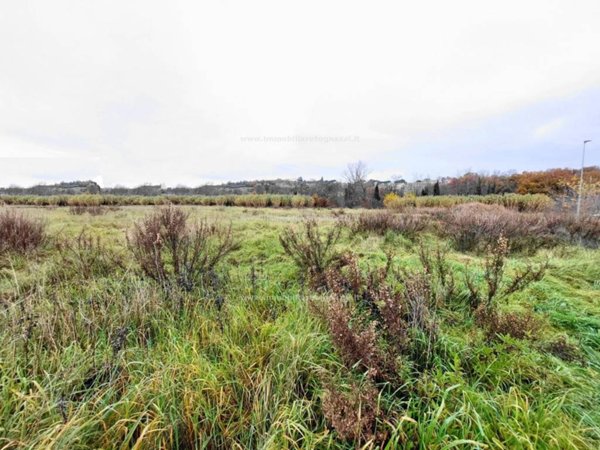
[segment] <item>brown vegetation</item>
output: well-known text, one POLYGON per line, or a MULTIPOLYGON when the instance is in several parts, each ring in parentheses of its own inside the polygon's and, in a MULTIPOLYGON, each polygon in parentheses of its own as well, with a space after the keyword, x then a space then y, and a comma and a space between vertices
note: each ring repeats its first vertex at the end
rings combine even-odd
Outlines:
POLYGON ((60 266, 56 272, 56 276, 70 276, 81 277, 87 280, 97 277, 107 276, 124 267, 124 263, 120 255, 107 246, 103 244, 99 236, 93 237, 90 233, 83 229, 77 237, 73 239, 64 238, 58 239, 56 245, 60 256, 60 266))
POLYGON ((286 254, 291 257, 307 280, 311 286, 318 288, 324 287, 326 283, 325 275, 327 270, 339 256, 335 249, 335 246, 339 240, 341 232, 341 227, 336 226, 325 232, 321 231, 319 226, 314 219, 307 219, 303 222, 301 231, 291 228, 284 230, 279 237, 280 242, 286 254))
POLYGON ((507 240, 511 252, 533 253, 540 248, 548 248, 561 244, 579 244, 593 248, 600 246, 600 217, 585 215, 578 219, 573 214, 546 212, 547 213, 522 212, 496 205, 487 205, 479 203, 469 203, 446 208, 410 208, 401 213, 395 213, 387 211, 367 212, 354 216, 348 216, 342 219, 341 223, 350 229, 351 233, 372 233, 384 236, 388 231, 399 233, 412 239, 425 231, 430 231, 447 238, 452 242, 456 250, 463 251, 485 252, 489 246, 493 246, 501 236, 507 240))
POLYGON ((88 214, 94 216, 103 215, 110 211, 114 211, 119 208, 115 206, 85 205, 70 205, 69 208, 69 213, 75 215, 79 215, 88 214))
POLYGON ((166 287, 178 286, 189 292, 208 277, 220 262, 230 253, 239 247, 232 234, 231 228, 209 223, 204 219, 193 226, 188 226, 188 214, 176 207, 168 206, 156 211, 134 225, 127 237, 129 246, 137 262, 145 275, 166 287))
POLYGON ((508 255, 508 242, 506 238, 500 236, 495 246, 488 247, 488 253, 484 260, 484 273, 483 275, 484 283, 480 283, 476 282, 471 272, 467 272, 465 280, 469 293, 469 298, 470 304, 473 309, 477 309, 481 306, 490 309, 495 308, 499 300, 513 293, 524 289, 533 282, 541 280, 543 277, 547 268, 547 263, 535 267, 531 265, 527 265, 524 269, 518 270, 516 272, 510 281, 505 277, 506 263, 506 259, 508 255))
POLYGON ((451 239, 458 251, 483 251, 488 247, 495 244, 501 236, 508 241, 511 250, 533 252, 548 242, 548 235, 543 216, 534 214, 521 213, 498 206, 475 204, 466 204, 452 208, 443 220, 442 232, 447 237, 451 239))
POLYGON ((334 297, 328 303, 323 315, 326 320, 332 341, 346 367, 351 370, 356 369, 365 372, 371 377, 378 377, 382 371, 382 363, 377 344, 376 322, 362 318, 349 303, 340 298, 334 297))
POLYGON ((377 212, 368 212, 362 213, 355 217, 347 220, 346 224, 350 229, 352 233, 370 232, 382 235, 389 231, 397 232, 409 238, 415 238, 417 234, 425 230, 428 226, 429 220, 426 215, 414 212, 410 213, 394 213, 387 211, 379 211, 377 212))
POLYGON ((475 311, 475 318, 478 325, 484 329, 488 339, 494 339, 503 335, 507 335, 516 339, 529 339, 533 340, 538 338, 537 333, 542 329, 542 322, 535 314, 530 311, 522 312, 511 312, 505 313, 492 308, 488 308, 482 305, 475 311))
POLYGON ((381 442, 385 440, 386 432, 376 432, 377 422, 383 420, 384 416, 378 405, 378 390, 371 384, 360 386, 354 383, 346 393, 335 386, 329 386, 325 391, 323 401, 323 412, 328 422, 343 440, 352 441, 357 445, 364 444, 370 441, 381 442))
POLYGON ((549 343, 545 346, 545 350, 549 352, 555 356, 565 361, 570 362, 581 362, 583 358, 581 351, 577 346, 569 342, 565 336, 559 336, 557 339, 549 343))
POLYGON ((39 220, 32 219, 19 212, 8 210, 0 212, 0 254, 11 252, 23 254, 34 250, 43 245, 46 240, 45 224, 39 220))

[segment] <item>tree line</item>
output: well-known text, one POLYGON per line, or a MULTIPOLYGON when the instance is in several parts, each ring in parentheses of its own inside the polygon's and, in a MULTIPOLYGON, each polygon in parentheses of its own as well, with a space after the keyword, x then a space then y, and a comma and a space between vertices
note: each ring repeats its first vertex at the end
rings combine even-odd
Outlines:
MULTIPOLYGON (((555 198, 562 197, 572 197, 577 193, 580 173, 578 169, 554 169, 503 174, 490 174, 471 172, 458 176, 419 180, 408 182, 403 180, 391 181, 376 180, 369 178, 369 171, 366 164, 361 161, 348 165, 342 180, 305 180, 301 177, 294 180, 283 179, 231 182, 220 184, 208 184, 192 188, 182 186, 170 187, 148 184, 131 188, 118 186, 110 188, 102 188, 93 181, 66 182, 50 185, 41 185, 25 188, 13 186, 6 188, 0 188, 0 195, 58 195, 91 194, 151 196, 163 195, 195 195, 199 196, 224 195, 265 194, 316 196, 327 200, 328 205, 344 207, 380 207, 386 194, 394 193, 400 196, 476 195, 505 194, 513 193, 524 194, 545 194, 555 198)), ((584 168, 585 194, 600 195, 600 167, 593 166, 584 168)))

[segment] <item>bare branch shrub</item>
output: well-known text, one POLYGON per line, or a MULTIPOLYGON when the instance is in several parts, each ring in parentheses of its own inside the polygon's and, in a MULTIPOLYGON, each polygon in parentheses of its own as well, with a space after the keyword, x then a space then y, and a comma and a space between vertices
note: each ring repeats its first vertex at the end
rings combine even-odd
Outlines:
POLYGON ((426 230, 430 221, 426 215, 420 214, 415 212, 398 214, 387 211, 380 211, 376 212, 368 212, 362 213, 353 218, 349 218, 345 223, 350 229, 353 234, 360 233, 373 233, 381 235, 385 235, 388 231, 399 233, 411 239, 417 236, 417 234, 426 230))
POLYGON ((322 232, 315 219, 306 219, 302 225, 302 231, 298 231, 292 228, 288 228, 282 232, 279 238, 281 244, 286 254, 292 258, 303 275, 307 276, 312 287, 319 289, 326 286, 326 271, 340 255, 335 251, 335 246, 339 240, 341 232, 340 227, 334 227, 326 232, 322 232))
POLYGON ((39 220, 29 218, 23 214, 15 211, 6 210, 0 213, 0 254, 11 252, 22 254, 35 250, 44 244, 47 238, 45 230, 45 224, 39 220))
POLYGON ((102 243, 99 236, 94 238, 84 228, 75 239, 61 239, 57 241, 57 247, 60 257, 59 271, 56 276, 61 276, 68 272, 84 279, 91 279, 97 276, 106 276, 119 269, 124 269, 124 264, 122 258, 111 249, 102 243))
POLYGON ((436 306, 441 306, 450 300, 456 292, 456 285, 454 273, 449 264, 447 256, 448 249, 438 244, 433 251, 429 248, 420 240, 418 250, 419 257, 425 277, 428 282, 429 291, 432 298, 432 304, 436 306))
POLYGON ((204 282, 217 265, 230 253, 239 248, 239 244, 234 240, 231 227, 223 227, 217 224, 209 224, 205 219, 192 226, 188 225, 188 215, 181 209, 168 205, 156 211, 135 224, 127 237, 129 247, 145 275, 166 287, 176 285, 188 292, 204 282))
POLYGON ((469 293, 470 305, 474 310, 478 308, 482 305, 489 309, 496 307, 499 300, 513 293, 524 289, 532 283, 542 279, 547 268, 547 262, 536 267, 529 265, 524 269, 517 271, 511 280, 505 278, 506 260, 508 253, 508 241, 501 235, 494 247, 488 247, 489 251, 484 261, 484 273, 483 277, 484 281, 483 285, 475 281, 472 273, 467 272, 465 278, 466 283, 469 293))
POLYGON ((407 349, 411 356, 412 360, 416 363, 419 368, 424 369, 430 365, 434 352, 434 347, 439 335, 439 327, 438 322, 435 316, 435 307, 432 301, 433 297, 430 286, 430 278, 425 274, 416 274, 405 281, 404 297, 406 306, 406 321, 408 325, 409 339, 410 344, 407 349))
POLYGON ((392 223, 392 230, 410 239, 414 239, 421 233, 427 230, 431 222, 429 218, 426 215, 415 212, 410 212, 412 213, 396 214, 393 222, 392 223))

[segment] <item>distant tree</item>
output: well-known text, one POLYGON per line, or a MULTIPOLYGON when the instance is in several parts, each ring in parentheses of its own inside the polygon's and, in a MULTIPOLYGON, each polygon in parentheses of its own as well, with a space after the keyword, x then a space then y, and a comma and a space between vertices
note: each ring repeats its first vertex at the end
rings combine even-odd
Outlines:
POLYGON ((352 184, 361 183, 365 183, 368 175, 368 171, 367 166, 363 161, 358 161, 348 165, 344 173, 344 178, 348 184, 352 184))
POLYGON ((345 196, 344 194, 346 206, 353 207, 364 205, 366 202, 366 184, 368 173, 367 165, 362 160, 355 163, 349 164, 343 175, 346 182, 345 196))
MULTIPOLYGON (((551 195, 568 194, 577 190, 579 182, 579 170, 573 169, 552 169, 544 171, 525 172, 515 175, 511 178, 516 182, 516 189, 518 193, 525 194, 529 194, 541 193, 551 195)), ((584 169, 586 183, 596 183, 600 181, 600 168, 596 167, 588 167, 584 169)))
POLYGON ((429 188, 430 187, 426 186, 422 189, 421 194, 423 196, 428 196, 429 194, 429 188))
POLYGON ((440 194, 440 187, 439 180, 437 180, 433 186, 433 195, 435 196, 439 196, 440 194))
POLYGON ((379 185, 377 184, 375 185, 374 194, 374 199, 376 202, 380 202, 381 200, 380 192, 379 189, 379 185))

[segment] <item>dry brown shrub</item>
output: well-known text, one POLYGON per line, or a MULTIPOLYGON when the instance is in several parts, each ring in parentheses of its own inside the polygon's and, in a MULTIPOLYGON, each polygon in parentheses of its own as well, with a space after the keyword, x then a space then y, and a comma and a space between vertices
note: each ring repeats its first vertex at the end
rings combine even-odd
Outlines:
MULTIPOLYGON (((327 287, 337 301, 349 295, 358 306, 358 314, 367 314, 375 324, 379 340, 383 344, 382 351, 377 355, 379 364, 379 374, 388 379, 394 378, 391 374, 394 370, 395 360, 402 355, 409 356, 420 364, 426 365, 430 362, 438 334, 436 311, 440 296, 445 295, 454 287, 454 281, 450 271, 441 260, 434 263, 443 265, 435 271, 433 266, 427 266, 433 273, 402 271, 396 274, 400 283, 400 289, 392 287, 388 280, 388 276, 391 272, 391 255, 387 256, 386 266, 372 270, 361 271, 355 256, 351 254, 345 254, 340 258, 339 263, 327 271, 327 287), (440 283, 438 272, 442 274, 440 283)), ((334 317, 327 317, 328 322, 344 321, 348 318, 334 317)), ((349 321, 357 314, 349 313, 349 321)), ((445 258, 444 254, 440 250, 439 258, 445 258)), ((325 316, 331 315, 329 310, 325 316)))
POLYGON ((487 338, 491 340, 503 335, 507 335, 517 339, 529 339, 534 340, 538 338, 537 334, 541 329, 543 324, 540 318, 530 311, 524 312, 513 312, 503 313, 495 309, 482 306, 475 311, 475 317, 477 324, 485 330, 487 338))
POLYGON ((0 212, 0 254, 11 252, 22 254, 30 252, 40 247, 45 243, 47 238, 45 230, 45 224, 39 220, 30 218, 19 212, 8 210, 0 212))
POLYGON ((391 344, 394 354, 390 355, 391 359, 398 354, 405 352, 409 346, 409 339, 407 319, 407 305, 404 296, 393 292, 388 288, 383 288, 379 290, 378 301, 378 305, 380 320, 382 324, 385 335, 386 341, 391 344))
POLYGON ((383 414, 378 405, 378 391, 372 384, 360 385, 353 384, 348 392, 343 392, 334 386, 330 386, 326 388, 323 399, 323 410, 326 420, 337 433, 341 439, 354 442, 357 447, 370 443, 383 443, 388 434, 382 430, 377 431, 377 423, 383 420, 383 414))
POLYGON ((326 287, 326 272, 339 257, 335 247, 340 238, 341 230, 339 226, 335 226, 327 231, 322 231, 315 219, 306 219, 302 224, 302 230, 299 231, 292 228, 288 228, 282 232, 279 238, 281 244, 286 254, 291 257, 301 271, 303 275, 307 277, 310 284, 313 288, 320 289, 326 287))
POLYGON ((593 248, 600 246, 600 217, 586 215, 578 218, 572 214, 558 213, 542 213, 520 212, 497 205, 467 204, 454 207, 448 213, 438 216, 441 220, 441 233, 452 240, 456 248, 461 251, 484 251, 486 247, 495 243, 501 235, 509 241, 511 251, 515 251, 531 253, 542 247, 552 247, 561 243, 578 244, 593 248))
POLYGON ((442 233, 452 241, 458 251, 484 251, 489 245, 494 245, 501 236, 507 239, 510 244, 510 251, 517 251, 532 252, 551 242, 551 236, 547 228, 543 214, 521 213, 501 206, 473 203, 456 206, 450 209, 443 219, 442 228, 442 233))
POLYGON ((548 232, 556 242, 560 242, 572 244, 580 244, 586 247, 597 248, 600 246, 600 217, 585 215, 579 218, 579 219, 572 214, 553 214, 546 216, 546 228, 548 232))
POLYGON ((84 229, 80 233, 76 238, 72 239, 66 238, 58 239, 56 245, 59 252, 59 269, 55 276, 59 278, 65 275, 81 277, 85 279, 91 279, 98 276, 106 276, 120 269, 124 269, 125 265, 121 256, 110 248, 103 244, 99 236, 94 237, 84 229))
POLYGON ((380 319, 379 309, 376 303, 382 295, 389 294, 390 289, 386 281, 391 265, 391 255, 386 255, 387 261, 385 266, 381 268, 362 272, 359 266, 358 260, 354 254, 350 253, 346 253, 339 256, 334 265, 327 270, 325 276, 326 286, 328 290, 339 297, 348 294, 362 307, 367 309, 371 314, 373 319, 378 320, 380 319))
POLYGON ((313 202, 313 206, 319 208, 325 208, 329 206, 329 200, 316 194, 313 194, 312 197, 313 202))
POLYGON ((414 328, 425 330, 430 327, 429 323, 431 303, 431 294, 428 281, 424 275, 415 274, 405 282, 405 289, 404 293, 408 309, 408 315, 409 325, 414 328))
POLYGON ((368 212, 362 213, 355 217, 347 220, 345 223, 350 229, 352 233, 375 233, 380 235, 384 235, 389 231, 399 233, 409 238, 414 238, 420 233, 426 230, 431 220, 426 214, 422 214, 415 211, 400 214, 387 211, 379 211, 377 212, 368 212))
POLYGON ((367 372, 369 376, 376 377, 381 371, 381 362, 377 344, 376 322, 358 318, 352 306, 340 298, 334 297, 328 303, 322 315, 327 323, 330 335, 334 345, 348 369, 359 369, 367 372))
POLYGON ((159 209, 135 224, 127 237, 129 247, 145 275, 166 287, 177 285, 188 292, 203 282, 211 275, 218 264, 230 253, 239 248, 239 244, 234 240, 231 227, 226 227, 203 220, 192 226, 188 226, 188 214, 176 207, 168 206, 159 209))
POLYGON ((450 266, 448 258, 448 249, 438 244, 434 249, 429 248, 420 240, 418 248, 419 257, 423 270, 423 274, 428 282, 428 287, 432 300, 432 305, 438 307, 446 303, 454 296, 456 289, 456 282, 452 268, 450 266))
POLYGON ((406 321, 408 326, 409 338, 409 345, 406 347, 412 359, 421 370, 430 366, 434 353, 434 347, 437 341, 439 333, 439 327, 435 310, 434 295, 431 291, 431 280, 429 276, 417 273, 405 281, 404 297, 404 301, 407 306, 406 321))
POLYGON ((475 281, 472 273, 467 271, 465 275, 465 280, 469 293, 470 306, 475 309, 482 305, 489 309, 496 306, 498 300, 502 299, 513 293, 524 289, 532 283, 542 279, 548 266, 547 262, 536 267, 528 265, 523 269, 516 271, 511 280, 504 276, 506 267, 506 259, 508 255, 508 241, 501 235, 494 246, 489 246, 487 255, 484 261, 484 281, 483 285, 475 281))
POLYGON ((569 342, 565 336, 559 336, 556 340, 549 343, 545 346, 545 350, 549 352, 555 356, 565 361, 570 362, 577 362, 581 363, 584 360, 580 349, 575 345, 569 342))
POLYGON ((88 214, 94 216, 103 215, 109 212, 109 208, 98 205, 88 205, 90 206, 82 205, 73 205, 69 207, 69 213, 73 215, 79 215, 88 214))
POLYGON ((432 291, 434 277, 426 273, 403 272, 400 286, 395 290, 387 280, 391 258, 388 257, 388 265, 380 269, 361 271, 354 255, 346 255, 341 258, 343 265, 332 268, 327 274, 328 287, 333 296, 328 308, 322 308, 320 316, 326 320, 335 346, 345 358, 346 363, 349 367, 355 364, 357 360, 368 361, 368 367, 360 367, 369 370, 375 379, 395 383, 399 381, 397 367, 405 356, 415 362, 417 368, 424 369, 430 365, 439 333, 436 311, 437 294, 432 291), (367 317, 370 322, 372 332, 369 336, 372 346, 364 345, 365 335, 359 333, 366 330, 365 323, 367 317), (369 349, 369 355, 364 355, 364 349, 369 349), (356 308, 352 307, 350 302, 355 302, 356 308), (363 326, 357 329, 357 324, 363 326))
MULTIPOLYGON (((387 254, 387 261, 386 266, 372 270, 360 271, 357 258, 352 254, 345 254, 340 258, 339 263, 327 272, 327 287, 337 301, 341 301, 349 296, 358 307, 350 316, 350 320, 355 316, 367 316, 376 324, 377 338, 384 345, 377 354, 378 368, 377 377, 389 380, 395 379, 395 373, 396 358, 405 352, 409 344, 406 319, 408 313, 404 294, 392 288, 386 280, 391 266, 391 256, 387 254)), ((334 322, 336 318, 328 318, 328 322, 334 322)))

